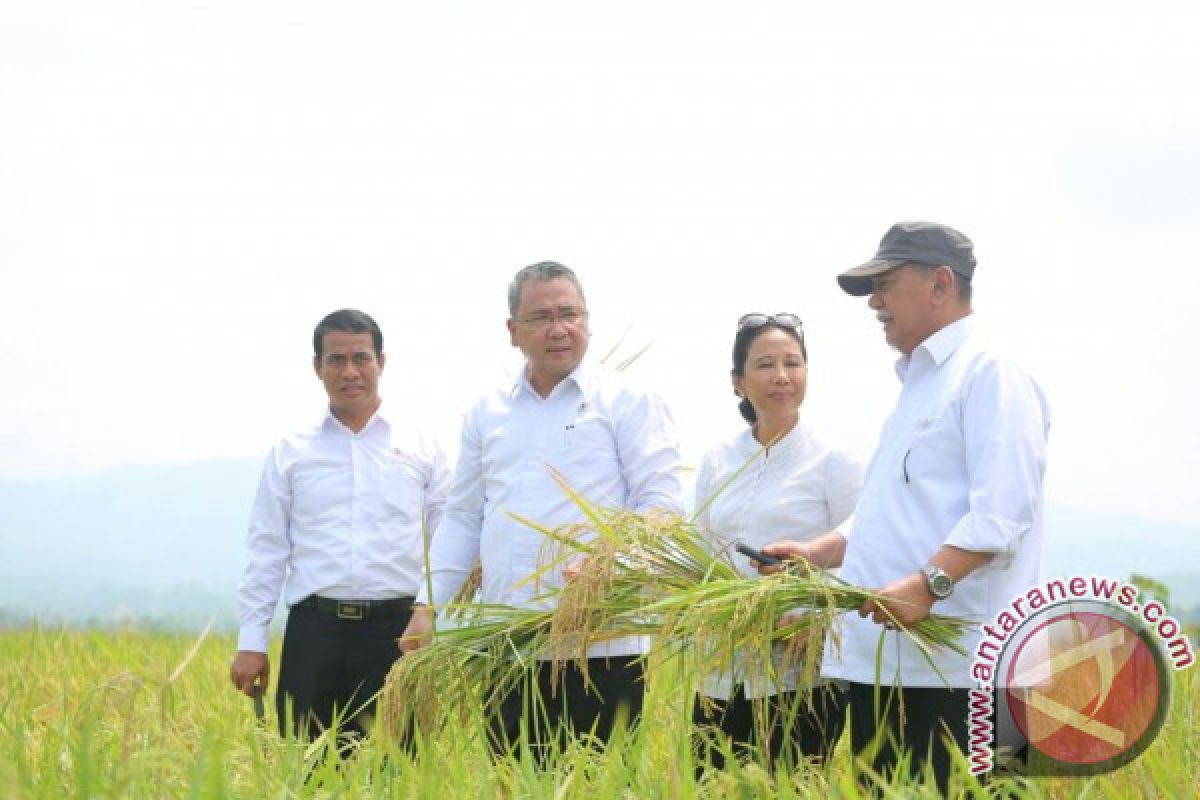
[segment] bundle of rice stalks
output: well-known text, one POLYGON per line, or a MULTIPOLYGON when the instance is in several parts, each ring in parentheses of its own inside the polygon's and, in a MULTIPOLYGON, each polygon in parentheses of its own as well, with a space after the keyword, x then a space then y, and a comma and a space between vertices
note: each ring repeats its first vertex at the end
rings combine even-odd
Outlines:
MULTIPOLYGON (((667 658, 697 658, 700 672, 729 669, 736 661, 775 682, 779 679, 776 655, 782 647, 810 684, 819 666, 826 634, 841 613, 857 609, 875 593, 847 583, 822 570, 795 567, 768 577, 748 578, 740 574, 725 550, 714 550, 707 534, 676 514, 599 508, 575 492, 560 475, 555 476, 565 492, 578 506, 586 522, 555 529, 518 517, 548 539, 542 567, 525 581, 538 584, 545 575, 573 564, 575 574, 562 586, 541 591, 532 608, 454 603, 448 610, 458 615, 457 627, 439 631, 433 644, 400 660, 385 689, 381 715, 394 732, 415 724, 428 732, 483 705, 485 712, 532 672, 539 659, 549 659, 558 669, 573 660, 586 675, 589 648, 599 643, 632 635, 654 634, 654 649, 667 658)), ((946 647, 961 652, 958 639, 968 622, 933 615, 909 629, 900 628, 930 660, 933 648, 946 647)))
MULTIPOLYGON (((676 514, 598 508, 573 490, 560 475, 554 475, 565 493, 577 504, 588 522, 551 531, 528 520, 522 521, 538 529, 561 551, 542 570, 556 568, 569 559, 584 556, 578 575, 556 594, 551 640, 553 658, 584 660, 587 645, 630 632, 654 632, 658 651, 668 657, 697 653, 714 670, 728 670, 736 656, 753 661, 752 668, 775 680, 779 660, 772 657, 782 649, 784 665, 801 665, 810 684, 820 663, 827 629, 833 631, 836 645, 836 619, 844 612, 855 610, 876 594, 841 580, 828 571, 796 564, 773 576, 748 578, 738 571, 725 548, 714 548, 712 536, 676 514)), ((908 629, 897 625, 932 663, 932 650, 945 647, 962 653, 959 639, 968 622, 935 614, 908 629)))
POLYGON ((453 627, 439 628, 432 643, 400 659, 392 670, 380 700, 380 717, 388 730, 399 736, 418 728, 429 734, 454 721, 462 722, 481 707, 487 711, 530 674, 539 660, 549 660, 555 672, 552 682, 557 684, 558 670, 573 660, 586 677, 589 647, 605 641, 657 631, 656 621, 639 612, 653 595, 647 595, 645 576, 649 571, 660 577, 656 592, 690 586, 713 573, 730 578, 736 574, 731 565, 716 563, 687 523, 675 515, 600 509, 587 502, 559 480, 585 513, 589 523, 550 529, 529 520, 521 520, 548 537, 542 568, 525 580, 537 584, 547 574, 580 559, 579 572, 562 587, 544 590, 534 601, 535 609, 455 601, 443 608, 453 627))
POLYGON ((542 569, 528 579, 535 581, 549 571, 572 567, 573 574, 562 587, 542 594, 540 599, 553 609, 545 655, 558 667, 573 660, 586 675, 588 651, 598 643, 626 636, 658 632, 660 621, 643 613, 644 607, 663 594, 684 590, 717 576, 731 579, 737 575, 732 564, 714 558, 690 524, 677 515, 655 511, 640 513, 618 509, 602 509, 591 505, 563 483, 564 488, 587 515, 588 523, 551 530, 523 518, 523 522, 542 532, 547 538, 542 569))
POLYGON ((432 643, 402 657, 391 670, 379 700, 379 717, 386 730, 398 738, 405 738, 418 729, 425 735, 434 735, 448 724, 465 724, 481 709, 492 709, 532 667, 537 657, 544 649, 551 613, 491 604, 468 604, 450 609, 459 619, 460 625, 439 630, 432 643))
POLYGON ((600 540, 589 552, 586 558, 558 593, 550 623, 548 641, 548 655, 553 664, 552 684, 557 684, 558 673, 566 662, 575 660, 586 673, 588 649, 603 637, 621 626, 620 611, 627 605, 613 595, 619 550, 611 540, 600 540))
MULTIPOLYGON (((660 597, 643 610, 660 622, 656 647, 668 657, 692 654, 714 671, 727 671, 737 667, 775 683, 781 680, 780 671, 798 667, 801 686, 811 684, 818 673, 828 631, 837 648, 837 621, 842 613, 855 610, 876 594, 843 581, 824 570, 795 568, 762 578, 715 579, 660 597)), ((963 653, 959 640, 969 621, 933 614, 910 628, 896 627, 916 644, 932 665, 934 649, 944 648, 963 653)))

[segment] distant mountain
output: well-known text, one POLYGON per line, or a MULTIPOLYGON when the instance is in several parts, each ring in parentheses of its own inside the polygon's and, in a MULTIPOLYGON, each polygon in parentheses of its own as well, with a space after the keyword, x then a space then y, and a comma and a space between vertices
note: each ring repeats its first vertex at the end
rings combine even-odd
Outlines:
POLYGON ((1138 573, 1154 576, 1167 584, 1171 591, 1172 605, 1183 608, 1200 606, 1200 525, 1156 521, 1132 515, 1083 511, 1052 507, 1047 509, 1045 524, 1046 534, 1044 568, 1047 575, 1100 574, 1122 578, 1138 573))
MULTIPOLYGON (((191 628, 215 617, 222 628, 232 627, 235 619, 235 589, 245 558, 244 542, 246 523, 260 467, 259 460, 241 459, 152 467, 124 467, 95 474, 37 482, 0 484, 0 623, 33 617, 77 623, 139 620, 191 628)), ((1137 571, 1160 578, 1170 586, 1173 606, 1181 610, 1200 606, 1200 526, 1161 522, 1133 516, 1049 508, 1046 520, 1046 572, 1050 575, 1095 573, 1124 578, 1137 571)))
POLYGON ((149 619, 201 624, 213 615, 227 626, 236 618, 234 592, 244 558, 245 529, 261 463, 250 459, 213 461, 156 467, 125 467, 94 474, 26 484, 0 483, 0 607, 15 616, 34 614, 46 619, 63 619, 74 622, 149 619))

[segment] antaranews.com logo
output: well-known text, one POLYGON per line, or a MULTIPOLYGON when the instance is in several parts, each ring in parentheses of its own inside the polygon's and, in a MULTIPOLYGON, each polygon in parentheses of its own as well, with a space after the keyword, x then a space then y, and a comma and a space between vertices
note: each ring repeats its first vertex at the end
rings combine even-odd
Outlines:
POLYGON ((1117 769, 1139 756, 1159 734, 1170 704, 1170 672, 1191 667, 1196 657, 1182 626, 1156 601, 1140 604, 1138 587, 1117 580, 1094 576, 1048 580, 1014 599, 991 623, 982 626, 983 635, 975 651, 972 676, 976 684, 970 691, 969 760, 972 774, 982 774, 996 767, 1026 775, 1093 775, 1117 769))

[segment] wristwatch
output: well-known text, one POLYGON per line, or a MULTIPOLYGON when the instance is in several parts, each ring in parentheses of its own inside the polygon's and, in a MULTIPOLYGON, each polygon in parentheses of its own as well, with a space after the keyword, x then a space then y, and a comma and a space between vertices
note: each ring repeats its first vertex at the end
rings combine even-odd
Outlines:
POLYGON ((938 600, 944 600, 952 594, 954 586, 954 581, 943 569, 935 565, 930 564, 923 567, 921 571, 924 576, 928 590, 938 600))

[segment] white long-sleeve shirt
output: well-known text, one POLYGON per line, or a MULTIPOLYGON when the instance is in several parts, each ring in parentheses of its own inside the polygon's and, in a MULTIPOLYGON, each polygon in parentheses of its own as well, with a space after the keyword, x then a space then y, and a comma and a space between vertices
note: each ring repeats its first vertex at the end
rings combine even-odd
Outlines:
MULTIPOLYGON (((848 451, 831 447, 802 421, 766 451, 748 429, 705 454, 696 483, 697 524, 708 532, 714 549, 729 552, 740 572, 749 577, 758 577, 748 558, 735 552, 732 546, 739 541, 757 549, 780 539, 806 541, 840 527, 853 513, 862 486, 863 468, 857 458, 848 451)), ((732 672, 710 675, 702 689, 709 696, 728 700, 739 683, 744 684, 745 697, 754 698, 797 689, 797 670, 780 655, 775 664, 778 682, 758 672, 748 673, 745 664, 737 661, 732 672)))
MULTIPOLYGON (((988 348, 975 331, 974 318, 969 316, 938 331, 896 364, 903 386, 896 408, 885 423, 877 450, 869 466, 862 495, 848 539, 841 577, 867 588, 880 588, 923 567, 943 544, 995 556, 956 585, 950 598, 934 603, 932 611, 984 622, 1039 580, 1042 550, 1043 482, 1050 411, 1042 390, 1022 368, 988 348)), ((881 681, 911 687, 970 687, 969 658, 942 650, 935 659, 936 670, 900 633, 887 632, 883 643, 881 681)), ((851 612, 843 617, 841 658, 826 658, 822 674, 862 683, 875 683, 875 655, 882 627, 851 612)), ((973 626, 960 641, 969 654, 975 650, 981 630, 973 626)))
MULTIPOLYGON (((629 386, 621 376, 584 362, 543 398, 530 386, 525 368, 515 384, 487 393, 467 414, 463 425, 461 451, 445 514, 430 549, 432 599, 422 585, 417 600, 441 605, 451 601, 478 559, 482 566, 482 602, 533 608, 535 596, 562 584, 560 570, 548 570, 538 581, 519 584, 545 564, 545 536, 511 517, 513 512, 548 528, 584 521, 583 513, 552 478, 551 467, 563 475, 571 487, 594 504, 642 511, 653 508, 681 511, 680 457, 673 421, 658 395, 629 386)), ((639 653, 641 643, 622 639, 592 649, 593 656, 639 653)))
POLYGON ((288 607, 310 595, 360 600, 414 596, 421 580, 424 551, 422 531, 434 532, 441 518, 451 473, 446 457, 435 441, 389 416, 382 407, 358 434, 354 433, 328 412, 320 423, 305 432, 284 438, 273 447, 265 463, 251 514, 248 538, 249 557, 239 591, 240 623, 238 650, 267 651, 269 626, 282 590, 288 607))

